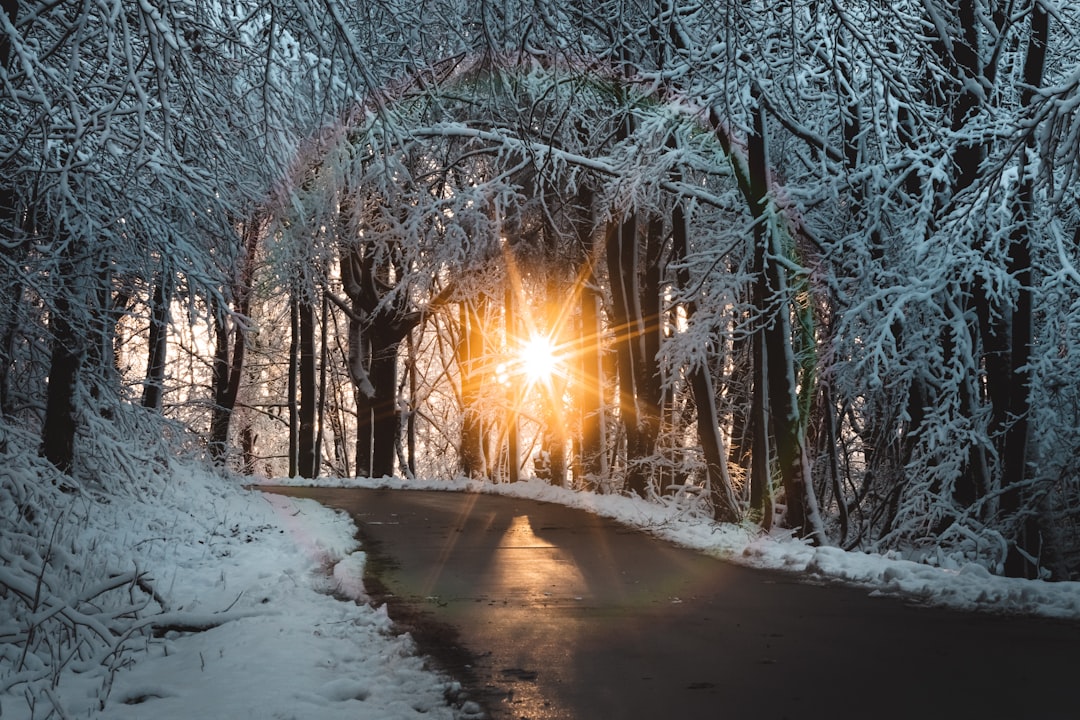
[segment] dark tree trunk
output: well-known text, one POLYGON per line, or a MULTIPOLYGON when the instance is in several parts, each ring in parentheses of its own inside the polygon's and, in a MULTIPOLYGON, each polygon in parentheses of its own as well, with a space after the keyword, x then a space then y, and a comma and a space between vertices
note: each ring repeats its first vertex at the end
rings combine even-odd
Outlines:
MULTIPOLYGON (((662 420, 665 416, 664 397, 661 369, 658 360, 663 329, 662 324, 661 282, 663 275, 665 238, 663 232, 663 219, 655 214, 649 220, 645 236, 644 259, 637 302, 639 338, 636 344, 635 373, 635 383, 641 428, 640 455, 644 462, 656 454, 661 430, 662 420)), ((654 474, 649 472, 647 478, 654 474)))
MULTIPOLYGON (((398 410, 398 359, 403 333, 407 335, 409 331, 392 324, 386 325, 387 320, 376 317, 363 329, 364 323, 357 321, 355 326, 350 324, 351 332, 364 336, 350 341, 356 354, 349 361, 357 365, 363 379, 357 383, 355 393, 357 408, 356 476, 381 477, 394 475, 396 452, 401 430, 400 414, 398 410)), ((415 453, 414 440, 410 450, 410 458, 415 453)))
POLYGON ((618 369, 618 399, 619 417, 626 437, 626 489, 642 497, 647 495, 648 475, 642 464, 644 443, 643 434, 643 421, 638 405, 638 394, 635 385, 635 345, 638 341, 640 313, 632 306, 638 295, 637 272, 638 268, 637 255, 638 248, 636 219, 631 217, 621 222, 610 222, 606 238, 606 255, 612 298, 611 319, 615 334, 615 347, 618 369))
MULTIPOLYGON (((1013 576, 1034 576, 1037 569, 1027 558, 1038 557, 1038 526, 1033 509, 1028 507, 1026 516, 1020 516, 1029 495, 1024 490, 1030 441, 1031 381, 1029 365, 1033 338, 1033 276, 1031 264, 1031 224, 1034 219, 1034 170, 1028 167, 1028 155, 1036 152, 1035 134, 1030 132, 1020 153, 1018 190, 1014 208, 1014 231, 1010 239, 1008 269, 1019 285, 1018 297, 1012 315, 1012 325, 1009 395, 1007 399, 1009 424, 1005 427, 1001 444, 1003 453, 1002 512, 1014 517, 1018 525, 1016 538, 1006 559, 1006 573, 1013 576)), ((1021 95, 1021 105, 1030 108, 1035 97, 1035 88, 1042 86, 1049 33, 1049 17, 1045 8, 1036 2, 1031 10, 1029 43, 1024 68, 1024 89, 1021 95)))
POLYGON ((321 299, 318 369, 319 373, 317 403, 317 412, 314 451, 315 456, 313 463, 317 475, 321 467, 322 459, 322 453, 326 416, 329 348, 328 341, 330 319, 328 294, 323 291, 321 299))
POLYGON ((742 514, 739 509, 731 484, 726 464, 727 458, 723 448, 715 401, 715 395, 710 374, 706 366, 698 366, 690 371, 690 384, 697 415, 697 436, 703 452, 707 470, 714 517, 719 522, 738 522, 742 514))
POLYGON ((242 322, 250 313, 250 294, 260 227, 257 222, 251 221, 245 227, 243 233, 244 255, 231 291, 236 312, 241 321, 231 317, 227 307, 221 305, 215 308, 214 321, 215 351, 212 370, 212 387, 213 407, 211 415, 209 450, 212 458, 219 463, 226 459, 232 417, 239 393, 245 359, 246 335, 242 322))
POLYGON ((380 265, 372 248, 361 245, 345 250, 341 260, 342 283, 351 303, 349 349, 350 376, 354 384, 357 408, 356 474, 377 477, 393 475, 400 434, 400 416, 398 409, 397 359, 401 342, 421 320, 421 313, 407 311, 407 295, 396 295, 391 303, 385 298, 391 283, 391 274, 401 278, 405 271, 384 259, 393 254, 391 247, 378 254, 380 265))
MULTIPOLYGON (((519 418, 519 409, 516 402, 510 400, 510 409, 505 420, 506 425, 507 482, 519 482, 520 476, 519 418)), ((504 291, 504 321, 505 343, 507 347, 512 347, 515 342, 519 328, 514 288, 512 283, 507 282, 504 291)), ((510 397, 514 397, 515 389, 509 389, 510 397)))
MULTIPOLYGON (((19 310, 23 305, 24 283, 19 274, 5 270, 0 279, 0 312, 4 316, 0 339, 0 417, 7 417, 13 410, 10 396, 11 370, 15 361, 15 348, 20 318, 19 310)), ((10 227, 12 233, 11 242, 0 243, 0 254, 5 255, 5 263, 9 269, 18 267, 30 248, 27 230, 28 215, 9 187, 0 187, 0 228, 10 227), (21 241, 14 242, 17 235, 21 241)))
POLYGON ((315 314, 314 305, 306 298, 302 297, 296 300, 298 339, 298 394, 297 423, 297 472, 301 477, 309 479, 317 477, 318 471, 316 460, 317 456, 315 444, 316 434, 316 418, 318 401, 316 379, 315 314))
POLYGON ((62 472, 70 474, 73 470, 76 446, 78 399, 83 367, 88 355, 85 320, 93 308, 75 307, 79 300, 68 293, 68 288, 74 289, 78 287, 77 259, 85 251, 70 239, 64 246, 57 270, 59 278, 72 278, 70 285, 64 284, 55 298, 49 315, 50 359, 45 416, 42 431, 41 454, 62 472), (76 311, 83 320, 80 328, 76 322, 76 311))
POLYGON ((299 416, 298 411, 299 387, 298 378, 300 333, 298 299, 292 296, 289 301, 290 315, 290 336, 287 393, 287 400, 289 420, 289 462, 288 477, 297 477, 299 470, 299 416))
POLYGON ((210 447, 211 457, 218 462, 223 462, 227 456, 229 435, 232 416, 238 398, 245 355, 245 346, 246 342, 243 330, 234 320, 230 319, 226 308, 221 308, 215 320, 215 351, 212 374, 212 389, 214 404, 211 416, 210 447), (230 333, 230 325, 234 326, 230 333))
POLYGON ((582 258, 578 296, 580 308, 577 344, 578 371, 580 375, 577 398, 580 428, 577 450, 577 475, 595 488, 607 472, 604 436, 605 411, 604 407, 603 332, 599 310, 601 298, 597 289, 596 266, 601 248, 594 232, 594 191, 586 185, 581 185, 576 196, 577 216, 575 223, 577 242, 582 258))
POLYGON ((250 476, 254 474, 256 467, 256 448, 257 436, 250 425, 245 424, 241 431, 241 443, 242 465, 241 470, 244 475, 250 476))
MULTIPOLYGON (((15 361, 15 349, 18 326, 18 319, 17 310, 19 303, 3 298, 4 302, 3 312, 5 316, 2 330, 0 336, 0 417, 9 417, 13 411, 12 401, 10 396, 11 370, 15 361)), ((21 297, 23 290, 22 282, 11 282, 10 291, 10 297, 15 298, 21 297)))
POLYGON ((731 341, 732 364, 733 368, 727 387, 728 398, 732 405, 731 416, 731 439, 728 458, 730 464, 740 468, 749 475, 752 457, 753 435, 753 417, 749 410, 752 404, 754 351, 752 338, 745 335, 739 335, 731 341))
MULTIPOLYGON (((776 443, 775 454, 787 501, 785 523, 822 542, 824 538, 809 477, 809 464, 798 406, 795 362, 790 323, 790 306, 782 264, 771 259, 785 257, 780 240, 765 216, 769 202, 768 147, 763 106, 759 102, 754 117, 754 130, 748 139, 745 169, 736 166, 736 180, 754 221, 753 302, 760 317, 754 337, 754 391, 750 415, 754 424, 754 438, 751 474, 752 508, 768 502, 769 493, 764 486, 770 479, 769 465, 774 454, 768 448, 769 428, 776 443)), ((714 108, 710 113, 710 119, 725 150, 731 152, 731 142, 714 108)), ((760 95, 760 88, 754 87, 752 93, 756 100, 760 95)), ((767 506, 763 515, 768 516, 767 506)))
POLYGON ((601 480, 606 470, 603 432, 605 420, 604 404, 604 383, 602 349, 602 331, 598 309, 599 300, 593 287, 594 279, 590 273, 580 294, 581 314, 580 352, 581 374, 582 380, 579 384, 580 391, 581 437, 580 462, 585 475, 594 484, 601 480))
MULTIPOLYGON (((747 418, 752 434, 751 440, 749 476, 750 480, 750 505, 752 513, 765 530, 771 529, 774 519, 774 507, 771 472, 772 462, 772 451, 769 440, 769 379, 766 371, 767 359, 767 348, 762 330, 758 329, 752 336, 752 360, 751 364, 752 390, 747 418)), ((754 283, 754 302, 762 302, 765 283, 763 273, 759 273, 754 283)), ((755 259, 755 268, 759 260, 755 259)))
POLYGON ((660 408, 661 388, 657 358, 660 332, 660 247, 662 240, 658 232, 646 232, 645 262, 641 262, 641 252, 638 221, 632 216, 622 222, 609 224, 605 245, 609 278, 612 292, 612 323, 615 328, 615 348, 618 365, 618 407, 626 439, 626 489, 642 497, 647 495, 652 475, 649 462, 655 451, 661 421, 660 408))
POLYGON ((51 352, 45 418, 42 434, 41 454, 62 472, 70 474, 73 468, 75 454, 77 385, 85 353, 83 342, 78 336, 69 320, 70 309, 66 299, 58 298, 50 318, 51 352))
MULTIPOLYGON (((408 460, 408 470, 410 477, 415 478, 417 469, 417 426, 416 421, 418 398, 418 378, 416 341, 413 330, 410 330, 407 337, 408 366, 407 368, 409 392, 408 405, 409 410, 406 422, 406 429, 408 460)), ((515 445, 515 452, 514 457, 516 457, 516 433, 513 438, 515 445)))
POLYGON ((394 475, 395 450, 400 431, 400 423, 397 405, 397 359, 399 342, 392 339, 394 335, 385 329, 372 338, 372 348, 370 378, 376 393, 371 400, 372 438, 371 477, 387 477, 394 475))
POLYGON ((142 403, 144 407, 160 411, 162 406, 167 347, 169 315, 169 306, 171 301, 172 275, 163 271, 158 277, 153 289, 151 300, 151 314, 149 330, 147 366, 142 403))
MULTIPOLYGON (((773 388, 776 369, 785 376, 784 357, 774 358, 774 353, 784 353, 776 327, 781 312, 786 312, 786 306, 773 282, 776 263, 769 260, 771 248, 771 233, 762 221, 768 197, 768 161, 763 110, 759 107, 754 116, 754 130, 747 143, 747 177, 741 188, 754 221, 754 252, 751 272, 753 279, 753 304, 761 318, 754 334, 754 377, 751 415, 753 426, 753 445, 751 475, 751 505, 762 514, 763 522, 771 522, 772 511, 771 470, 774 459, 782 464, 779 451, 770 444, 770 428, 778 446, 781 441, 776 425, 774 394, 783 393, 783 387, 773 388)), ((789 527, 802 527, 802 499, 795 494, 799 487, 785 488, 787 508, 784 518, 789 527)), ((781 477, 787 480, 794 474, 781 468, 781 477)))
POLYGON ((768 197, 768 153, 763 110, 759 109, 755 121, 755 133, 748 143, 748 160, 751 174, 759 191, 755 216, 760 220, 755 226, 755 240, 763 246, 763 271, 758 276, 764 296, 759 298, 758 310, 763 313, 763 326, 759 331, 765 346, 764 369, 768 376, 767 389, 768 412, 775 442, 775 454, 786 498, 785 524, 820 543, 825 542, 811 482, 805 438, 804 419, 798 402, 797 367, 790 318, 790 304, 785 269, 777 259, 786 255, 777 231, 760 222, 768 197))
POLYGON ((371 357, 371 344, 363 330, 363 324, 359 318, 351 318, 349 328, 350 374, 353 380, 357 417, 357 431, 355 451, 355 473, 357 477, 370 477, 372 473, 373 412, 373 398, 375 391, 370 381, 371 357))

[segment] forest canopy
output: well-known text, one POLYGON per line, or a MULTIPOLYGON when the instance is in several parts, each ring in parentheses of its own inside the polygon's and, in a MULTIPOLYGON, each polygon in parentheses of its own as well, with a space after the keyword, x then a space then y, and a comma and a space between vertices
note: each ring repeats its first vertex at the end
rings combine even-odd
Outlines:
POLYGON ((274 476, 469 477, 500 483, 536 476, 561 486, 675 502, 721 521, 789 528, 813 543, 897 554, 933 564, 947 557, 1015 576, 1080 578, 1080 350, 1080 184, 1080 9, 1036 0, 709 2, 670 0, 354 2, 160 0, 41 3, 4 0, 0 43, 0 454, 35 452, 61 486, 99 486, 104 468, 163 465, 171 454, 191 453, 228 471, 274 476))

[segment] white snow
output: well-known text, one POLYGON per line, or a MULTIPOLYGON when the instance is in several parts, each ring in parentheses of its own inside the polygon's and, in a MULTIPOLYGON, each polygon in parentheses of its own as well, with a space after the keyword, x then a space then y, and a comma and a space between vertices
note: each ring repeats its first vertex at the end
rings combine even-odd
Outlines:
MULTIPOLYGON (((0 718, 45 718, 54 705, 63 709, 51 717, 172 720, 206 718, 387 720, 468 717, 452 708, 458 686, 428 670, 409 637, 395 634, 384 607, 369 606, 362 585, 364 555, 353 538, 354 526, 348 517, 308 501, 244 490, 219 477, 193 469, 172 479, 160 496, 147 500, 119 496, 98 507, 77 544, 96 558, 107 557, 118 567, 135 565, 145 571, 174 616, 196 621, 235 618, 203 632, 168 632, 164 638, 145 640, 110 679, 108 669, 102 664, 65 671, 54 688, 36 683, 35 711, 25 697, 27 685, 19 683, 0 696, 0 718)), ((8 670, 6 659, 0 652, 0 687, 8 670)), ((0 651, 3 647, 5 619, 0 621, 0 651)))
MULTIPOLYGON (((47 716, 52 703, 64 709, 57 717, 98 717, 114 719, 263 718, 377 719, 478 717, 479 709, 454 682, 428 669, 408 636, 395 635, 384 607, 371 607, 363 591, 364 554, 353 539, 354 526, 348 517, 309 501, 244 490, 224 479, 192 469, 173 479, 153 501, 118 496, 95 511, 107 513, 85 527, 82 547, 117 564, 145 570, 174 615, 191 620, 233 618, 201 632, 170 632, 163 638, 150 640, 111 676, 103 665, 76 674, 68 669, 52 689, 40 690, 33 712, 20 684, 0 695, 0 714, 5 720, 47 716)), ((621 496, 568 491, 534 480, 499 486, 471 481, 320 480, 313 484, 340 487, 382 487, 496 493, 566 504, 616 519, 682 545, 745 565, 790 571, 813 581, 835 580, 860 586, 875 594, 897 595, 956 608, 1080 619, 1080 583, 1054 583, 994 577, 980 566, 940 567, 826 547, 817 549, 782 534, 762 535, 750 526, 715 525, 686 500, 662 504, 621 496)), ((306 484, 277 479, 266 484, 306 484)))

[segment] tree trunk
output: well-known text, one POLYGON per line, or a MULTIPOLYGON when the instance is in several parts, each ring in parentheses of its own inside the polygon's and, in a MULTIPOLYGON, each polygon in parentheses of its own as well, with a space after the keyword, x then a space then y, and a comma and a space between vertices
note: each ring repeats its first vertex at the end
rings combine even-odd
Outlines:
POLYGON ((329 310, 329 301, 326 292, 323 292, 321 298, 318 369, 319 375, 318 385, 316 429, 314 448, 314 468, 317 475, 321 467, 325 426, 326 422, 327 390, 329 357, 328 340, 330 319, 329 310))
POLYGON ((636 334, 639 326, 639 316, 630 305, 637 296, 637 222, 632 216, 620 222, 612 221, 608 227, 605 246, 612 301, 611 321, 615 332, 615 348, 618 370, 618 399, 619 419, 625 433, 626 449, 626 489, 642 497, 647 495, 647 474, 641 466, 642 452, 642 423, 637 404, 637 394, 634 384, 636 375, 634 367, 636 334))
MULTIPOLYGON (((774 504, 772 490, 772 451, 769 440, 769 403, 770 396, 769 379, 766 369, 768 361, 763 329, 759 328, 753 333, 752 340, 753 355, 752 362, 752 390, 747 418, 752 432, 750 454, 750 505, 752 513, 764 529, 770 529, 774 521, 774 504)), ((763 273, 755 273, 754 294, 755 303, 763 302, 765 281, 763 273)), ((755 249, 755 258, 759 251, 755 249)))
MULTIPOLYGON (((733 490, 716 409, 716 399, 707 359, 689 370, 690 387, 697 415, 696 426, 698 440, 705 458, 707 479, 715 519, 722 522, 737 522, 741 515, 733 490)), ((691 283, 690 272, 686 265, 688 238, 688 221, 682 203, 677 203, 672 213, 672 263, 677 267, 676 278, 679 290, 687 293, 691 283)), ((696 313, 697 305, 693 300, 687 299, 684 304, 686 318, 689 322, 696 313)))
MULTIPOLYGON (((228 442, 232 417, 240 390, 246 350, 246 332, 242 323, 231 317, 227 307, 222 304, 215 306, 213 315, 215 347, 212 369, 212 383, 211 394, 213 401, 210 432, 209 451, 215 462, 224 462, 227 456, 228 442)), ((258 222, 252 221, 245 225, 243 232, 244 255, 231 290, 237 317, 246 319, 250 314, 251 286, 260 228, 258 222)), ((290 459, 295 455, 290 449, 290 459)))
POLYGON ((371 346, 359 317, 351 317, 349 327, 349 369, 354 388, 354 399, 356 406, 357 420, 355 452, 355 473, 357 477, 370 477, 372 473, 373 409, 373 399, 375 391, 369 376, 371 365, 371 346))
POLYGON ((391 285, 391 277, 403 277, 406 271, 384 259, 394 254, 385 247, 381 253, 370 247, 361 245, 345 249, 341 258, 342 284, 351 302, 349 338, 349 368, 355 391, 357 410, 356 475, 378 477, 392 476, 400 438, 400 419, 398 404, 397 360, 401 341, 421 322, 421 313, 407 311, 407 295, 401 294, 388 301, 386 296, 391 285))
MULTIPOLYGON (((408 456, 408 473, 411 478, 415 478, 417 470, 417 432, 416 417, 418 410, 418 377, 416 340, 414 331, 410 330, 407 337, 408 368, 407 366, 409 390, 408 406, 409 410, 406 423, 407 446, 408 456)), ((516 434, 513 440, 516 444, 516 434)))
POLYGON ((297 390, 298 400, 297 472, 301 477, 309 479, 317 477, 316 452, 315 448, 317 403, 315 331, 315 313, 313 304, 305 296, 296 300, 297 321, 299 353, 298 381, 299 385, 297 390))
MULTIPOLYGON (((753 439, 753 416, 750 412, 754 382, 753 375, 753 365, 755 361, 754 341, 752 336, 741 334, 731 340, 732 371, 730 379, 727 384, 727 395, 732 406, 731 417, 731 440, 728 455, 728 462, 733 466, 741 468, 749 478, 752 457, 753 439)), ((748 290, 744 294, 751 295, 752 291, 748 290)))
MULTIPOLYGON (((780 261, 785 255, 775 222, 771 216, 768 169, 768 148, 763 107, 759 101, 754 117, 754 131, 748 139, 745 167, 735 166, 737 182, 754 221, 754 254, 751 272, 754 277, 753 301, 759 317, 755 338, 754 388, 751 415, 755 424, 751 477, 752 507, 761 508, 767 518, 769 468, 772 454, 768 446, 768 431, 771 426, 776 445, 775 456, 786 496, 785 523, 822 542, 826 540, 809 479, 809 463, 798 403, 795 361, 790 322, 791 306, 787 291, 785 271, 780 261)), ((725 149, 731 153, 731 143, 714 108, 709 116, 725 149)), ((754 87, 751 94, 756 100, 760 95, 760 88, 754 87)))
POLYGON ((657 357, 659 346, 659 234, 647 233, 646 262, 642 268, 637 218, 631 216, 622 222, 609 224, 605 245, 609 278, 612 294, 612 323, 615 327, 619 393, 618 408, 626 439, 626 490, 643 497, 647 496, 651 478, 650 461, 655 451, 660 425, 660 387, 657 357))
POLYGON ((297 477, 299 470, 299 452, 298 377, 300 336, 298 299, 294 296, 289 298, 290 318, 290 335, 287 392, 287 399, 289 423, 288 477, 297 477))
POLYGON ((0 417, 8 417, 13 410, 10 396, 11 370, 15 362, 15 348, 20 319, 20 310, 24 305, 24 284, 20 273, 8 270, 20 266, 30 247, 28 225, 29 217, 23 205, 10 188, 0 186, 0 227, 9 226, 14 234, 18 234, 20 242, 0 243, 0 252, 4 257, 5 268, 0 279, 0 309, 3 319, 0 341, 0 417))
POLYGON ((41 454, 58 469, 69 475, 73 469, 77 426, 76 415, 79 376, 85 353, 85 346, 70 322, 70 308, 66 298, 58 297, 50 317, 51 352, 45 418, 42 433, 41 454))
POLYGON ((593 285, 595 280, 590 271, 580 292, 581 316, 580 348, 581 380, 579 384, 581 425, 580 463, 586 478, 594 486, 607 475, 606 452, 604 440, 605 415, 603 402, 604 388, 602 332, 598 310, 599 299, 593 285))
POLYGON ((239 393, 245 356, 246 337, 242 327, 229 317, 226 308, 220 308, 215 317, 215 351, 212 374, 212 393, 214 404, 211 415, 210 452, 213 459, 218 462, 223 462, 227 455, 228 443, 231 421, 239 393), (232 346, 230 354, 230 341, 232 346))
POLYGON ((172 274, 163 270, 155 283, 151 299, 151 314, 149 330, 146 376, 142 401, 142 405, 147 408, 160 411, 162 406, 167 349, 169 314, 172 290, 172 274))
POLYGON ((484 374, 481 369, 484 339, 480 318, 481 310, 464 303, 460 307, 460 337, 457 350, 458 367, 461 378, 461 394, 463 406, 460 459, 462 472, 466 477, 479 478, 487 477, 489 472, 486 458, 484 425, 480 404, 480 395, 484 380, 484 374))
POLYGON ((720 522, 738 522, 742 515, 733 491, 716 410, 714 388, 707 367, 699 366, 690 371, 690 384, 697 415, 697 436, 705 458, 714 518, 720 522))
POLYGON ((759 108, 755 118, 755 131, 748 143, 748 163, 759 192, 757 202, 755 238, 763 250, 759 257, 763 264, 758 277, 760 295, 757 308, 762 314, 763 325, 759 331, 764 345, 764 369, 768 376, 767 389, 768 410, 775 443, 775 454, 786 497, 785 524, 820 543, 825 543, 824 531, 818 513, 810 477, 810 468, 805 441, 805 426, 798 399, 797 366, 790 317, 790 299, 785 270, 780 261, 786 254, 776 227, 766 215, 769 189, 767 172, 768 162, 768 144, 765 136, 764 111, 759 108))
POLYGON ((372 340, 372 349, 370 378, 375 390, 375 394, 371 402, 372 442, 371 477, 388 477, 394 475, 395 450, 400 432, 400 424, 397 406, 397 368, 398 342, 386 339, 388 332, 376 333, 372 340))
MULTIPOLYGON (((1033 577, 1038 569, 1029 559, 1038 557, 1038 526, 1033 508, 1023 508, 1032 493, 1024 491, 1030 442, 1031 380, 1029 367, 1033 335, 1033 305, 1031 253, 1032 224, 1035 218, 1034 203, 1034 170, 1028 167, 1028 156, 1037 152, 1035 133, 1030 131, 1020 154, 1017 195, 1014 206, 1014 230, 1010 238, 1007 269, 1020 286, 1012 316, 1012 324, 1009 395, 1007 399, 1010 424, 1005 427, 1003 441, 1002 510, 1017 522, 1016 537, 1006 559, 1006 573, 1012 576, 1033 577)), ((1045 7, 1035 2, 1031 9, 1029 42, 1023 71, 1024 85, 1021 95, 1021 103, 1024 108, 1031 108, 1035 96, 1035 88, 1042 86, 1049 33, 1049 17, 1045 7)))
MULTIPOLYGON (((520 481, 519 412, 519 403, 515 401, 517 390, 514 386, 508 386, 507 391, 510 398, 508 402, 509 410, 505 419, 506 431, 507 480, 512 483, 520 481)), ((507 282, 504 291, 504 340, 506 347, 510 348, 517 342, 516 338, 519 331, 519 325, 513 283, 507 282)))

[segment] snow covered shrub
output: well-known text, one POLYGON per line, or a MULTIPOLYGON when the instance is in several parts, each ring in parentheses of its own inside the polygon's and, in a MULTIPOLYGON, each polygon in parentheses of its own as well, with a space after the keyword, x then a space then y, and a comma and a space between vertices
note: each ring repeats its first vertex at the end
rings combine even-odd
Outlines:
POLYGON ((168 464, 160 423, 144 422, 141 432, 119 408, 111 421, 95 418, 77 473, 67 477, 38 455, 36 438, 8 424, 0 424, 0 634, 0 696, 20 694, 34 712, 37 707, 64 715, 54 692, 66 673, 73 672, 98 678, 97 703, 104 708, 115 672, 133 661, 131 657, 150 641, 166 605, 143 568, 132 562, 136 555, 128 545, 137 539, 139 518, 131 515, 131 503, 113 501, 119 496, 142 495, 145 502, 153 502, 166 486, 168 464))

